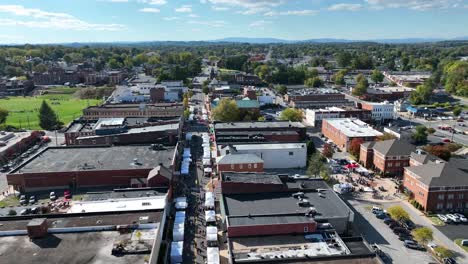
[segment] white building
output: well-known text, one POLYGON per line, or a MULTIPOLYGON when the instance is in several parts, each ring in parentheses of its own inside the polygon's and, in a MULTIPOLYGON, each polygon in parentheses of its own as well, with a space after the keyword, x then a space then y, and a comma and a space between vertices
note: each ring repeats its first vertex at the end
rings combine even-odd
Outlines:
POLYGON ((246 153, 254 154, 263 159, 265 169, 294 168, 301 168, 306 166, 307 152, 307 148, 305 143, 271 143, 267 144, 240 144, 228 146, 220 146, 218 150, 219 150, 221 156, 232 153, 243 154, 248 154, 246 153))
POLYGON ((330 108, 320 109, 306 109, 305 112, 305 120, 308 125, 315 127, 317 123, 325 119, 339 118, 340 117, 340 113, 338 112, 343 112, 344 110, 340 108, 336 107, 328 107, 330 108))
POLYGON ((372 111, 372 118, 374 121, 378 121, 391 120, 395 118, 395 108, 394 104, 387 101, 381 103, 367 102, 362 102, 362 108, 368 110, 372 111))

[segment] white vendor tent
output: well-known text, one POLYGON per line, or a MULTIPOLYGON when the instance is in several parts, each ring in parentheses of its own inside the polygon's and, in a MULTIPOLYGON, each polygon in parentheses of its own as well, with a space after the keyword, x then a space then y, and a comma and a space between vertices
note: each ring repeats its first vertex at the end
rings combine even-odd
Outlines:
POLYGON ((214 210, 207 210, 209 211, 205 211, 205 220, 207 223, 210 222, 215 222, 216 220, 216 214, 214 210))
POLYGON ((209 241, 217 241, 217 227, 212 226, 208 226, 206 229, 206 240, 209 241))
POLYGON ((208 247, 207 250, 207 263, 210 264, 218 264, 220 263, 219 248, 217 247, 208 247))

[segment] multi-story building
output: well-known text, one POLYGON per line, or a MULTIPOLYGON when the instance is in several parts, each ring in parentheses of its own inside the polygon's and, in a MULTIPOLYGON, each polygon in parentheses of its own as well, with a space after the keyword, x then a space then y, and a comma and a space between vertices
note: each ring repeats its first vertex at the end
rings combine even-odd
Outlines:
POLYGON ((34 83, 32 81, 28 80, 22 80, 16 77, 12 77, 14 78, 1 78, 0 81, 0 97, 5 96, 10 96, 25 95, 31 91, 32 91, 34 87, 34 83))
POLYGON ((394 111, 395 109, 394 104, 390 103, 387 101, 381 103, 363 102, 362 103, 362 109, 369 110, 371 111, 373 120, 379 122, 383 122, 389 120, 393 120, 395 116, 394 111))
POLYGON ((339 107, 343 106, 347 106, 351 107, 354 106, 354 102, 349 101, 345 99, 345 95, 335 90, 326 88, 315 88, 313 89, 297 89, 291 90, 284 96, 284 100, 292 107, 297 108, 309 108, 314 109, 326 107, 331 107, 335 106, 339 107))
POLYGON ((441 162, 440 160, 430 161, 424 164, 417 166, 405 167, 403 185, 406 190, 410 193, 411 197, 421 205, 424 211, 429 212, 468 212, 468 160, 457 159, 453 159, 448 162, 441 162))
POLYGON ((399 176, 403 175, 404 167, 409 166, 410 156, 412 152, 417 148, 407 141, 403 140, 391 139, 393 140, 378 141, 366 142, 361 144, 359 161, 366 167, 374 169, 377 172, 387 175, 399 176))
POLYGON ((373 141, 379 136, 383 135, 382 133, 376 130, 371 127, 366 123, 358 119, 344 118, 338 118, 334 119, 323 119, 322 130, 323 135, 331 140, 335 143, 337 147, 343 151, 348 151, 351 141, 356 138, 360 139, 363 141, 373 141))
POLYGON ((403 98, 407 98, 414 90, 413 88, 407 87, 400 87, 396 86, 398 87, 382 87, 368 88, 366 93, 364 95, 360 96, 360 99, 364 100, 381 102, 384 101, 395 101, 403 98))
POLYGON ((149 118, 153 117, 160 118, 177 118, 183 115, 183 105, 180 103, 159 103, 157 104, 107 104, 99 106, 91 106, 87 108, 83 109, 83 120, 97 120, 101 118, 115 118, 138 117, 144 117, 149 118))
POLYGON ((347 107, 328 107, 323 109, 305 109, 305 121, 310 125, 316 127, 321 127, 323 119, 344 118, 356 118, 361 120, 367 122, 371 121, 371 110, 358 109, 347 107))

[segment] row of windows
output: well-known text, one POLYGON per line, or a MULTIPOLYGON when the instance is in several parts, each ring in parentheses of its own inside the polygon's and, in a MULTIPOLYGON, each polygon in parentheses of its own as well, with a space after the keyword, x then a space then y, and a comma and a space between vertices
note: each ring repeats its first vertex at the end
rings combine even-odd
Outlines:
MULTIPOLYGON (((453 194, 448 194, 447 197, 448 200, 454 199, 455 197, 455 195, 453 194)), ((439 194, 438 197, 439 200, 443 200, 445 199, 445 195, 443 194, 439 194)), ((459 199, 464 199, 464 194, 458 194, 457 197, 459 199)))
MULTIPOLYGON (((463 203, 457 203, 455 206, 457 207, 454 207, 454 204, 452 203, 447 203, 446 207, 444 208, 444 204, 442 203, 437 203, 437 209, 442 210, 440 209, 448 209, 459 208, 463 208, 463 203)), ((468 208, 468 202, 466 203, 465 204, 465 208, 468 208)))
MULTIPOLYGON (((251 169, 253 167, 255 170, 257 167, 257 163, 252 164, 254 165, 250 164, 246 164, 248 169, 251 169)), ((239 169, 243 169, 244 167, 243 165, 245 164, 239 164, 239 169)), ((233 169, 235 169, 235 164, 231 164, 231 169, 235 170, 233 169)))

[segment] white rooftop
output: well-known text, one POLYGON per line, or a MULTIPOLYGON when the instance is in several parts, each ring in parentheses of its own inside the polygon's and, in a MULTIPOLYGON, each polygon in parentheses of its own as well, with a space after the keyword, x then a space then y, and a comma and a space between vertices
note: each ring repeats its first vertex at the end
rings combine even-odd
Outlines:
POLYGON ((367 137, 380 136, 384 134, 376 130, 371 127, 366 123, 358 119, 342 118, 336 119, 325 119, 327 123, 339 130, 348 137, 367 137))
POLYGON ((68 213, 80 213, 87 212, 85 213, 96 212, 105 212, 128 211, 151 210, 165 209, 166 203, 166 195, 159 196, 145 197, 118 199, 112 199, 100 201, 74 201, 69 210, 68 213))
POLYGON ((233 146, 238 150, 247 150, 266 149, 294 149, 303 148, 305 147, 305 143, 272 143, 268 144, 234 144, 233 146))

